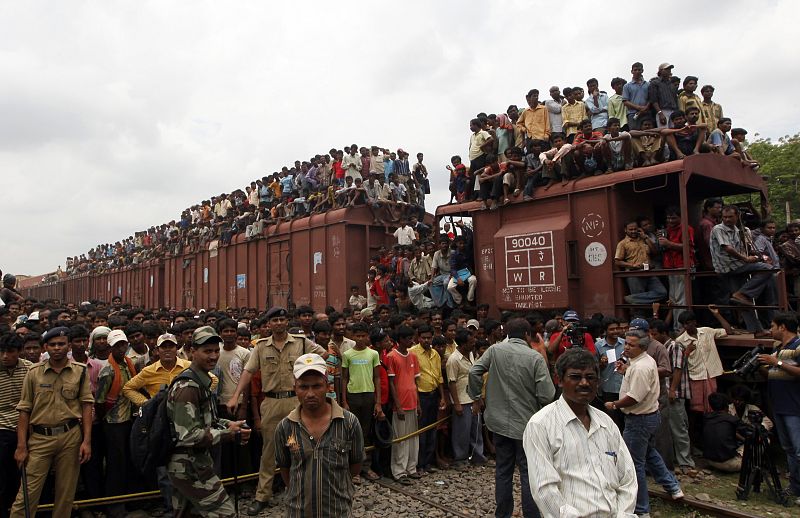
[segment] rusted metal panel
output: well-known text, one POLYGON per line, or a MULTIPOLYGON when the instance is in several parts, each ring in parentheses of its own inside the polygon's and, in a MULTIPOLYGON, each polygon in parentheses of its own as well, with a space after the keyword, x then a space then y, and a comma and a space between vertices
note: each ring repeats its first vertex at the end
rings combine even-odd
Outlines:
POLYGON ((250 240, 238 235, 229 245, 108 272, 81 275, 46 285, 42 284, 26 289, 26 293, 41 299, 54 298, 76 303, 85 300, 102 300, 108 302, 115 296, 120 295, 125 303, 152 308, 163 306, 180 310, 188 308, 222 309, 230 306, 263 309, 276 305, 309 304, 320 311, 330 304, 340 309, 347 304, 350 286, 364 284, 369 258, 380 246, 394 244, 394 238, 386 234, 382 227, 371 227, 372 216, 366 206, 337 210, 268 227, 260 237, 250 240))

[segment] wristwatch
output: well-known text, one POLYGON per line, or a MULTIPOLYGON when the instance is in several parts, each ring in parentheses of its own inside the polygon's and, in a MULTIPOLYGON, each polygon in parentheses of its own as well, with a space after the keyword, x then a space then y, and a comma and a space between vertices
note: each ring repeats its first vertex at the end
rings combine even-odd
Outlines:
POLYGON ((614 403, 616 402, 612 402, 612 406, 611 404, 613 410, 617 410, 618 409, 616 404, 614 403))
POLYGON ((778 360, 777 364, 776 365, 779 369, 782 368, 783 363, 782 360, 778 360))

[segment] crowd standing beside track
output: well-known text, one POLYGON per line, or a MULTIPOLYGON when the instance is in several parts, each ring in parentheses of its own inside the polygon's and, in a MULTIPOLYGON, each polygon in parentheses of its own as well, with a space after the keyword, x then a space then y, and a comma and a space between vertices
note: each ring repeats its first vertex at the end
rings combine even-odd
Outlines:
MULTIPOLYGON (((364 205, 398 242, 371 257, 364 284, 354 285, 347 307, 198 308, 135 308, 119 297, 80 303, 30 299, 17 292, 14 275, 4 275, 0 311, 0 456, 3 460, 0 515, 24 516, 25 501, 55 500, 54 516, 69 516, 72 498, 100 498, 159 488, 170 512, 190 507, 206 516, 229 516, 232 506, 219 480, 234 475, 245 465, 259 466, 256 495, 246 512, 254 516, 280 504, 293 516, 333 516, 351 507, 355 487, 391 478, 397 485, 411 485, 456 470, 495 469, 495 516, 512 516, 514 466, 520 471, 523 516, 649 514, 645 466, 676 500, 684 495, 673 472, 693 469, 692 448, 713 455, 702 428, 724 397, 715 383, 723 371, 715 340, 742 328, 781 343, 775 354, 759 356, 766 369, 776 437, 786 453, 790 477, 789 494, 800 499, 800 374, 796 315, 751 309, 758 300, 771 307, 776 286, 772 271, 782 266, 794 273, 800 263, 800 224, 792 223, 780 234, 775 225, 713 197, 705 201, 703 222, 684 237, 680 210, 665 209, 666 228, 654 229, 655 214, 643 214, 620 229, 614 264, 625 270, 692 267, 711 272, 701 296, 714 320, 704 327, 692 311, 679 310, 682 276, 668 275, 668 288, 656 276, 629 276, 627 302, 640 306, 627 318, 556 311, 500 312, 475 300, 477 285, 472 229, 463 220, 432 228, 422 221, 429 176, 421 153, 412 167, 405 151, 349 146, 285 168, 229 195, 224 193, 185 210, 179 219, 67 260, 65 275, 102 271, 226 245, 240 232, 248 239, 262 238, 266 226, 336 208, 364 205), (169 422, 178 441, 168 463, 136 473, 128 440, 138 413, 178 378, 168 394, 169 422), (592 460, 593 492, 565 483, 581 478, 569 456, 581 450, 592 460), (335 507, 325 507, 310 489, 336 491, 335 507), (739 304, 740 311, 721 313, 714 304, 739 304), (46 482, 51 460, 55 467, 54 492, 46 482), (329 466, 340 476, 318 477, 322 465, 329 466), (683 258, 685 241, 693 253, 683 258)), ((704 152, 728 155, 757 171, 744 146, 745 129, 733 129, 706 84, 697 97, 698 78, 687 75, 680 91, 668 62, 658 66, 658 77, 646 83, 641 63, 633 63, 630 83, 615 77, 610 97, 591 78, 584 88, 550 88, 551 100, 539 103, 537 90, 528 91, 525 111, 510 105, 505 115, 480 114, 470 122, 469 167, 454 155, 451 166, 451 202, 481 201, 488 211, 508 203, 533 201, 537 193, 591 175, 624 171, 704 152)), ((729 407, 730 421, 742 425, 745 391, 730 390, 744 400, 729 407)), ((113 501, 102 509, 109 516, 124 516, 127 504, 113 501)), ((797 277, 791 274, 788 287, 798 293, 797 277)))

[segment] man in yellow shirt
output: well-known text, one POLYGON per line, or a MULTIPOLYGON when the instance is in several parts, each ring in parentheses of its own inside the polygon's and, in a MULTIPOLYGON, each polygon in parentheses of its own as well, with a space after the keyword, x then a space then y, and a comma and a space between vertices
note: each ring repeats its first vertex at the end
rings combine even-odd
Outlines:
POLYGON ((568 102, 562 106, 562 116, 564 132, 567 137, 567 142, 571 144, 574 139, 574 135, 578 132, 580 124, 586 117, 586 111, 585 104, 581 99, 582 91, 578 89, 564 88, 563 93, 568 102))
POLYGON ((704 114, 702 108, 702 99, 695 93, 698 83, 698 78, 695 76, 686 76, 683 81, 683 90, 680 94, 678 100, 678 109, 686 114, 688 107, 697 107, 700 111, 700 116, 697 124, 706 125, 704 114))
POLYGON ((701 93, 703 100, 700 106, 701 109, 702 119, 708 129, 708 134, 716 130, 720 119, 723 118, 723 113, 722 106, 714 102, 712 99, 715 89, 712 85, 706 85, 701 88, 701 93))
POLYGON ((162 386, 167 385, 181 372, 190 366, 191 362, 177 357, 177 338, 171 334, 162 334, 157 340, 157 348, 160 360, 144 368, 124 385, 122 392, 135 406, 141 407, 150 399, 140 392, 143 388, 151 398, 156 395, 162 386))
POLYGON ((536 89, 531 89, 526 96, 529 107, 524 110, 520 115, 516 123, 516 130, 524 133, 528 139, 539 140, 549 140, 551 130, 550 126, 548 109, 538 101, 539 91, 536 89))
MULTIPOLYGON (((417 329, 419 343, 409 349, 417 357, 420 371, 420 375, 417 379, 417 388, 421 410, 419 421, 419 429, 435 422, 438 416, 438 410, 447 406, 444 390, 444 381, 442 373, 442 362, 438 352, 431 347, 433 335, 433 329, 427 325, 422 325, 417 329)), ((436 440, 436 429, 431 429, 419 436, 419 453, 417 465, 419 471, 436 472, 435 462, 436 440)))

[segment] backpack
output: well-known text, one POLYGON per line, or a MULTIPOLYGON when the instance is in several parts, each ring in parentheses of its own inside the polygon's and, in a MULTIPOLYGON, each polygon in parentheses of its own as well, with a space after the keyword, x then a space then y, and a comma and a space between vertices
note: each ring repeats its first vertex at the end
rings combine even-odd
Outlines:
MULTIPOLYGON (((167 397, 174 384, 180 380, 190 379, 201 385, 191 369, 187 368, 175 377, 169 386, 163 386, 140 410, 140 414, 135 420, 132 426, 130 438, 130 450, 131 460, 140 473, 146 475, 154 472, 157 467, 165 466, 173 453, 177 440, 173 425, 168 416, 167 409, 167 397)), ((201 386, 201 405, 207 396, 201 386)))

